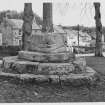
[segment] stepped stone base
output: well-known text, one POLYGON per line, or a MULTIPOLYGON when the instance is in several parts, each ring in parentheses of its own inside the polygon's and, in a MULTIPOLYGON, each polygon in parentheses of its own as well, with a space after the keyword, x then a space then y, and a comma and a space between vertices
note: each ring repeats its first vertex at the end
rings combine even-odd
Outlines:
POLYGON ((61 83, 67 85, 74 85, 76 86, 84 84, 90 83, 90 84, 95 82, 96 81, 98 77, 96 72, 92 69, 90 67, 86 67, 86 62, 84 58, 75 58, 77 59, 72 62, 66 63, 45 63, 35 62, 23 60, 18 58, 18 56, 15 56, 11 57, 7 57, 3 58, 2 69, 2 71, 0 73, 0 77, 3 77, 19 79, 23 81, 24 80, 28 81, 43 82, 57 83, 61 83))
POLYGON ((32 61, 36 62, 34 61, 41 62, 64 62, 73 61, 74 59, 74 55, 72 52, 70 55, 70 52, 56 53, 46 53, 38 52, 24 51, 19 51, 19 54, 18 55, 20 59, 24 59, 27 60, 32 61))

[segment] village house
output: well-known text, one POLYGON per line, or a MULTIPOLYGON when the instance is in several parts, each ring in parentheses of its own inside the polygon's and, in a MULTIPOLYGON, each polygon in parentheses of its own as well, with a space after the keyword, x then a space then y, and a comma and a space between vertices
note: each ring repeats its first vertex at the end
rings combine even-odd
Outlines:
MULTIPOLYGON (((92 38, 91 42, 91 46, 94 47, 96 42, 96 32, 91 32, 93 33, 90 33, 91 38, 92 38)), ((104 34, 102 34, 102 43, 105 47, 105 43, 104 34)))
MULTIPOLYGON (((64 29, 67 35, 68 45, 71 46, 78 46, 78 31, 70 29, 64 29)), ((90 46, 91 36, 88 34, 81 31, 79 31, 79 46, 90 46)))
POLYGON ((54 31, 54 33, 58 33, 62 35, 62 34, 66 34, 66 33, 62 27, 63 26, 57 25, 53 25, 54 31))
MULTIPOLYGON (((0 27, 1 32, 2 36, 2 45, 11 46, 17 46, 22 44, 22 30, 23 20, 19 19, 11 19, 5 18, 1 24, 0 27)), ((41 33, 42 27, 42 26, 37 25, 36 22, 35 18, 33 19, 32 30, 32 35, 39 34, 41 33)), ((59 34, 66 34, 66 33, 61 26, 55 25, 53 25, 55 35, 56 33, 59 34)))
MULTIPOLYGON (((22 44, 22 30, 23 20, 19 19, 11 19, 5 18, 7 19, 4 19, 0 26, 1 33, 2 39, 2 45, 13 46, 18 46, 22 44)), ((59 34, 65 34, 65 35, 67 39, 67 44, 70 46, 78 45, 78 32, 76 30, 64 29, 63 30, 62 26, 58 25, 53 25, 55 35, 56 33, 59 34)), ((79 34, 79 45, 82 46, 90 46, 90 44, 91 36, 86 33, 80 31, 79 34)), ((42 27, 42 26, 37 25, 36 22, 35 18, 33 19, 32 30, 32 35, 39 34, 41 33, 42 27)))
MULTIPOLYGON (((5 18, 7 19, 4 19, 0 26, 0 28, 2 35, 2 45, 17 46, 22 44, 22 30, 23 20, 19 19, 11 19, 5 18)), ((35 19, 33 20, 32 29, 32 34, 38 33, 42 31, 41 30, 40 26, 37 25, 35 19)))
POLYGON ((2 46, 2 33, 0 31, 0 46, 2 46))
MULTIPOLYGON (((92 32, 91 34, 90 32, 91 39, 92 37, 91 44, 90 46, 93 47, 95 47, 96 41, 96 32, 92 32)), ((105 35, 103 33, 102 35, 102 46, 104 52, 105 50, 105 35)))

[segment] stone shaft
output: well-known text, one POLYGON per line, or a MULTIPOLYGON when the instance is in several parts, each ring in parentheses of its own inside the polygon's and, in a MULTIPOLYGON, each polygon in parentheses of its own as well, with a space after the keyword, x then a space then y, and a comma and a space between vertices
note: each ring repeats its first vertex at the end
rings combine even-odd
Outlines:
POLYGON ((43 3, 43 22, 42 31, 45 32, 53 32, 53 22, 52 9, 52 3, 43 3))
POLYGON ((23 50, 28 50, 29 40, 29 36, 31 35, 32 29, 32 23, 34 15, 33 14, 32 7, 32 3, 25 3, 24 10, 24 14, 23 19, 24 23, 23 24, 23 30, 22 43, 23 43, 22 46, 23 50))

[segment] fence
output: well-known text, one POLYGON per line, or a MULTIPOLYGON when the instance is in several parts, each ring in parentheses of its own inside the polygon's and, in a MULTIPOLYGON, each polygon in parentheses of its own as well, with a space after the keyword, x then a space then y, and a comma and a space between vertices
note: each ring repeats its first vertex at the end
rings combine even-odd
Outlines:
POLYGON ((74 52, 75 53, 79 53, 77 52, 82 53, 94 53, 95 49, 95 47, 80 46, 79 47, 77 46, 73 46, 74 52))

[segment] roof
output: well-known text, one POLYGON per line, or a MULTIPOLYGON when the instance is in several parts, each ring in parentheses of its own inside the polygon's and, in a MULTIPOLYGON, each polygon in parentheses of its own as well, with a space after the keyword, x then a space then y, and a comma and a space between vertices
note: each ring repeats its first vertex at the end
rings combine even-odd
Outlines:
MULTIPOLYGON (((62 27, 58 25, 53 25, 54 33, 63 33, 61 34, 66 33, 62 27)), ((42 25, 40 26, 41 28, 42 30, 42 25)))
MULTIPOLYGON (((96 32, 93 32, 89 34, 93 39, 96 39, 96 32)), ((104 34, 101 35, 104 37, 104 34)))
MULTIPOLYGON (((78 45, 77 41, 78 43, 78 31, 70 29, 65 29, 66 32, 68 37, 71 42, 72 44, 72 42, 76 42, 78 45)), ((80 31, 79 34, 79 40, 81 44, 82 42, 85 43, 89 42, 91 40, 91 36, 88 34, 80 31)))
POLYGON ((57 25, 53 25, 54 31, 54 33, 66 33, 61 26, 57 25))
POLYGON ((34 16, 32 27, 32 29, 41 29, 41 27, 37 24, 36 19, 34 16))
POLYGON ((23 21, 19 19, 7 19, 8 23, 11 25, 12 25, 13 28, 16 28, 21 29, 23 24, 23 21))
MULTIPOLYGON (((78 35, 78 31, 70 29, 64 29, 67 34, 71 36, 75 36, 73 35, 77 36, 78 35)), ((79 36, 82 37, 90 37, 91 39, 91 36, 87 33, 80 31, 79 32, 79 36)))
MULTIPOLYGON (((11 25, 13 25, 11 26, 15 29, 22 29, 23 21, 22 19, 6 19, 7 22, 11 25)), ((32 28, 33 29, 40 29, 40 27, 35 23, 37 22, 33 21, 32 28)))
POLYGON ((67 34, 71 36, 77 35, 77 31, 70 29, 64 29, 67 34))

